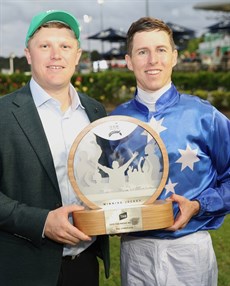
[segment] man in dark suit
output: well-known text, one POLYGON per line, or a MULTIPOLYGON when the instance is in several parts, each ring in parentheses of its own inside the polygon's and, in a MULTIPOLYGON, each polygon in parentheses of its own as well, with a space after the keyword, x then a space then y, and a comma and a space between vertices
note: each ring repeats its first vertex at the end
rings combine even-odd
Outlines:
POLYGON ((82 204, 69 183, 67 165, 69 151, 74 140, 80 131, 91 122, 106 115, 105 109, 101 104, 85 95, 77 93, 70 81, 81 56, 78 21, 70 14, 63 11, 48 11, 36 15, 32 20, 27 34, 25 52, 28 62, 31 66, 32 77, 30 82, 24 87, 0 99, 0 238, 0 286, 72 286, 76 285, 93 286, 99 285, 99 270, 97 256, 101 257, 104 261, 106 278, 109 274, 109 244, 107 236, 89 237, 73 226, 71 219, 71 212, 83 209, 82 204))

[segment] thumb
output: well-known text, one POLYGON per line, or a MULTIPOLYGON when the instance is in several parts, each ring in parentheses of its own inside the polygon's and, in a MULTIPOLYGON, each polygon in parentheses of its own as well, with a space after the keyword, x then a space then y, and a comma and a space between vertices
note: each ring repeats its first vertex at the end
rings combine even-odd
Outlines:
POLYGON ((74 205, 70 205, 64 206, 65 211, 68 213, 74 212, 75 211, 84 210, 84 207, 83 206, 72 204, 74 205))
POLYGON ((169 198, 169 200, 174 201, 172 202, 177 202, 177 203, 181 202, 182 198, 181 196, 176 194, 172 194, 169 198))

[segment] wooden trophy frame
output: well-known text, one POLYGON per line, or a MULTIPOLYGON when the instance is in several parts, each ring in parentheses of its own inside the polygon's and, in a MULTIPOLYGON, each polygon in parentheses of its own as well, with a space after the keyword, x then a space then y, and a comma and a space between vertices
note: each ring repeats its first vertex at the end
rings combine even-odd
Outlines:
MULTIPOLYGON (((146 123, 134 118, 127 116, 107 116, 93 122, 83 129, 77 137, 71 147, 68 162, 68 173, 70 182, 76 194, 88 209, 80 211, 73 212, 73 217, 74 225, 83 232, 88 235, 97 235, 123 233, 166 228, 173 224, 173 216, 172 201, 157 200, 165 185, 168 177, 169 165, 167 151, 163 142, 159 135, 146 123), (136 137, 134 132, 144 129, 145 136, 150 136, 154 145, 159 149, 161 166, 157 181, 157 185, 152 192, 150 187, 145 197, 145 190, 138 190, 140 197, 130 196, 127 190, 120 192, 114 191, 96 195, 93 193, 99 185, 102 185, 101 181, 97 184, 91 180, 92 186, 88 186, 85 178, 83 185, 77 177, 78 173, 82 173, 82 169, 87 169, 87 165, 81 160, 90 161, 89 156, 90 150, 79 153, 77 150, 85 146, 84 140, 90 141, 92 136, 106 134, 103 139, 106 143, 121 142, 132 135, 132 143, 136 137), (115 136, 114 140, 107 139, 111 134, 115 136), (84 189, 90 190, 91 194, 87 195, 84 189), (121 196, 128 196, 129 196, 122 200, 121 196), (100 200, 92 199, 99 196, 100 200), (149 195, 149 191, 154 193, 149 195), (129 135, 122 135, 126 133, 129 135)), ((97 167, 94 166, 95 171, 104 168, 109 168, 99 164, 99 160, 93 160, 97 162, 97 167)), ((149 160, 148 165, 149 174, 147 178, 152 177, 153 171, 149 160)), ((110 182, 103 183, 103 186, 110 186, 114 187, 115 182, 110 182)), ((132 155, 134 160, 138 157, 139 153, 135 151, 132 155)), ((143 177, 143 172, 137 171, 136 176, 143 177)), ((88 176, 89 171, 87 170, 84 175, 79 176, 82 178, 88 176)), ((141 157, 143 162, 147 162, 147 157, 141 157)), ((131 175, 126 175, 126 180, 131 178, 131 175)), ((101 146, 95 150, 103 151, 101 146)), ((131 171, 134 176, 134 166, 131 171)), ((119 184, 119 178, 117 175, 117 184, 119 184)), ((125 183, 129 186, 135 184, 125 183)), ((108 180, 108 177, 100 179, 108 180)), ((135 187, 133 193, 137 193, 135 187)), ((148 142, 145 146, 150 146, 148 142)), ((98 145, 94 142, 93 146, 98 145)), ((126 170, 128 173, 129 166, 126 170)))

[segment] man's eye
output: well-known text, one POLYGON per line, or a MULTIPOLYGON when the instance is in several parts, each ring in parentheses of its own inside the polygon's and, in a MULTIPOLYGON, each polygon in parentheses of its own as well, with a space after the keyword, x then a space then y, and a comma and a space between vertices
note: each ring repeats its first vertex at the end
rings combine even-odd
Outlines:
POLYGON ((145 50, 141 50, 137 53, 140 55, 145 55, 146 53, 146 51, 145 50))

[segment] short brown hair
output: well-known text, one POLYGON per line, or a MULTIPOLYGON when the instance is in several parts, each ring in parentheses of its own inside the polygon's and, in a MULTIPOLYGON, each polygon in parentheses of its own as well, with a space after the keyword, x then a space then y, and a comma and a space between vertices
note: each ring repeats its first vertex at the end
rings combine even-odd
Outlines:
POLYGON ((155 18, 149 17, 143 17, 138 20, 132 23, 127 33, 127 38, 126 42, 127 46, 127 53, 131 56, 132 51, 133 47, 133 39, 135 34, 139 32, 148 31, 158 30, 159 31, 163 31, 167 33, 169 37, 171 46, 174 51, 175 49, 175 44, 173 38, 173 33, 169 26, 161 20, 155 18))

